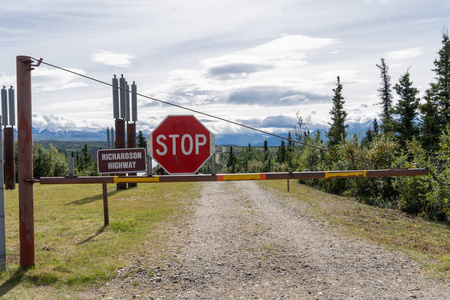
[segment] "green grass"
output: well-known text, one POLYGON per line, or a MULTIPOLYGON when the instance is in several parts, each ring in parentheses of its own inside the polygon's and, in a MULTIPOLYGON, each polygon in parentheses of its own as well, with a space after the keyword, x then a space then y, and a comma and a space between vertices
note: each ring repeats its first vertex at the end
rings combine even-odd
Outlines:
POLYGON ((324 225, 334 229, 345 235, 360 238, 382 245, 391 249, 400 250, 416 260, 420 261, 429 272, 430 276, 446 281, 450 281, 450 225, 432 222, 395 210, 374 207, 357 202, 350 198, 325 193, 308 186, 299 184, 291 179, 290 186, 290 192, 287 192, 286 181, 266 181, 261 183, 264 187, 275 191, 283 196, 285 200, 293 203, 299 207, 299 214, 313 218, 324 225))
POLYGON ((17 190, 7 190, 5 197, 7 259, 8 269, 0 277, 0 297, 7 294, 10 298, 35 299, 31 290, 39 285, 43 296, 47 293, 53 294, 62 290, 73 291, 79 287, 97 283, 112 278, 116 269, 127 266, 127 253, 141 254, 145 246, 151 244, 156 251, 164 234, 156 228, 163 226, 165 222, 175 221, 188 213, 190 201, 199 195, 198 183, 179 183, 175 184, 139 184, 137 188, 117 192, 114 184, 108 185, 110 226, 104 226, 102 192, 101 185, 34 185, 35 250, 36 266, 28 270, 21 270, 19 266, 19 219, 17 190))

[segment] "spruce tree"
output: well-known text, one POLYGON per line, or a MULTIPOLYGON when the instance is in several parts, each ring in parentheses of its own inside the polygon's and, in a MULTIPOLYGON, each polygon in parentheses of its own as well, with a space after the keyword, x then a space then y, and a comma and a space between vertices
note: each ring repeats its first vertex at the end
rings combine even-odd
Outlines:
POLYGON ((420 135, 423 148, 432 153, 437 147, 439 143, 440 131, 441 133, 439 118, 437 117, 438 113, 438 106, 436 102, 436 97, 432 94, 434 93, 433 89, 429 89, 425 91, 424 99, 426 102, 420 106, 420 111, 422 115, 421 120, 420 135))
POLYGON ((371 142, 373 141, 374 137, 377 137, 379 133, 379 129, 378 125, 377 120, 378 119, 374 118, 373 123, 373 129, 370 129, 366 131, 366 136, 363 138, 362 143, 369 147, 371 142))
POLYGON ((381 112, 382 120, 382 126, 383 132, 390 131, 390 123, 392 119, 391 111, 392 105, 392 95, 391 84, 390 82, 391 78, 388 73, 389 68, 386 63, 384 58, 381 58, 381 65, 375 65, 379 68, 380 72, 380 76, 382 80, 380 84, 380 88, 378 90, 381 100, 382 101, 378 103, 382 106, 382 114, 381 112))
POLYGON ((435 67, 433 70, 436 74, 436 83, 435 87, 437 90, 436 96, 438 97, 439 108, 438 113, 441 118, 442 126, 443 130, 450 120, 450 39, 449 34, 447 29, 443 33, 442 44, 442 48, 438 52, 438 58, 434 62, 435 67))
POLYGON ((378 120, 375 118, 374 117, 373 124, 373 132, 376 136, 380 133, 379 130, 378 120))
POLYGON ((263 149, 264 158, 263 156, 264 163, 264 172, 268 172, 271 171, 272 167, 272 160, 268 146, 268 143, 266 139, 264 142, 263 149))
POLYGON ((137 147, 140 148, 147 148, 147 142, 145 137, 142 131, 139 131, 137 137, 137 147))
POLYGON ((346 135, 346 129, 349 125, 345 125, 345 120, 347 116, 347 112, 344 110, 343 105, 345 102, 342 93, 343 86, 340 82, 340 78, 338 75, 337 80, 336 88, 332 90, 334 93, 332 110, 331 108, 330 112, 331 118, 330 128, 327 133, 328 143, 328 148, 333 148, 340 143, 345 141, 346 135))
POLYGON ((228 159, 227 164, 228 172, 233 173, 235 172, 236 166, 236 157, 233 152, 233 148, 234 147, 230 146, 230 150, 228 159))
POLYGON ((430 88, 426 90, 424 99, 427 102, 419 107, 422 115, 421 130, 421 138, 424 148, 430 151, 436 150, 438 146, 439 138, 440 135, 450 121, 450 38, 447 30, 444 30, 442 38, 442 47, 438 52, 438 56, 434 62, 435 68, 432 70, 436 73, 435 82, 431 83, 430 88))
POLYGON ((286 144, 284 140, 281 140, 281 143, 277 152, 277 160, 279 163, 283 163, 286 162, 287 158, 287 153, 286 144))
POLYGON ((419 99, 417 96, 419 92, 417 88, 413 87, 410 78, 409 70, 399 79, 399 82, 395 84, 394 88, 400 98, 398 102, 392 110, 393 114, 398 115, 398 118, 392 121, 392 128, 398 135, 399 140, 403 144, 407 141, 419 136, 419 129, 416 121, 418 113, 419 99))

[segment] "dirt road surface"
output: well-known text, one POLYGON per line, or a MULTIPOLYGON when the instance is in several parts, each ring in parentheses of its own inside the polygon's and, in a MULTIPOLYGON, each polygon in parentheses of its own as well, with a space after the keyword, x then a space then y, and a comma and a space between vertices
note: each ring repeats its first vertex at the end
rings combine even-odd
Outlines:
POLYGON ((300 216, 301 204, 284 201, 274 194, 262 189, 257 182, 242 181, 238 182, 204 183, 201 198, 193 202, 194 213, 192 218, 180 222, 172 227, 163 253, 152 253, 150 244, 147 257, 130 257, 132 262, 129 267, 118 271, 118 277, 91 292, 86 296, 107 299, 450 299, 450 284, 428 279, 417 262, 399 252, 392 252, 360 240, 339 236, 306 216, 300 216))

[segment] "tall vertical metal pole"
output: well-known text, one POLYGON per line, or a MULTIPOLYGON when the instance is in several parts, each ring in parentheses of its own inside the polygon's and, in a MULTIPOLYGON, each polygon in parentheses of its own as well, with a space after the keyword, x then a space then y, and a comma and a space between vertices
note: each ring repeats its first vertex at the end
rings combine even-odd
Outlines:
MULTIPOLYGON (((5 211, 4 190, 3 179, 4 181, 3 174, 3 161, 2 132, 2 128, 0 125, 0 272, 6 271, 6 240, 5 217, 5 211)), ((0 115, 0 124, 2 119, 0 115)))
POLYGON ((8 94, 5 86, 3 86, 3 88, 1 91, 1 98, 2 116, 3 122, 2 120, 2 125, 7 126, 8 124, 8 115, 7 102, 8 104, 7 94, 8 94))
POLYGON ((121 118, 125 118, 125 113, 126 109, 125 106, 126 96, 125 92, 126 86, 126 81, 122 73, 121 76, 119 79, 119 83, 120 91, 119 89, 120 101, 120 112, 119 117, 121 118))
POLYGON ((16 182, 15 173, 15 160, 14 137, 14 127, 5 127, 4 130, 4 175, 5 189, 15 189, 15 180, 16 182))
MULTIPOLYGON (((127 148, 136 148, 136 143, 137 145, 136 138, 136 124, 133 122, 127 122, 127 148)), ((128 183, 128 187, 130 188, 133 187, 137 187, 137 183, 128 183)), ((137 173, 129 173, 128 175, 130 176, 137 175, 137 173)))
POLYGON ((111 128, 111 149, 115 149, 115 135, 114 128, 111 128))
POLYGON ((132 121, 135 122, 138 120, 137 111, 137 86, 135 83, 135 81, 133 81, 133 83, 131 86, 132 98, 131 102, 132 112, 132 121))
POLYGON ((110 130, 108 126, 106 130, 107 142, 107 149, 111 149, 110 140, 110 130))
POLYGON ((112 80, 113 88, 113 118, 119 118, 120 114, 119 103, 119 97, 118 80, 116 77, 116 75, 115 74, 112 80))
MULTIPOLYGON (((115 122, 116 143, 116 149, 125 148, 126 143, 125 138, 125 121, 122 119, 116 119, 115 122)), ((127 183, 123 183, 121 182, 116 184, 117 189, 119 190, 123 190, 127 188, 127 183)))
POLYGON ((35 247, 34 224, 34 207, 33 184, 26 180, 33 177, 32 131, 32 113, 31 70, 32 59, 28 56, 16 56, 17 97, 18 119, 18 165, 19 193, 19 218, 20 240, 20 265, 24 268, 29 268, 35 265, 35 247))
POLYGON ((126 81, 125 88, 126 86, 125 101, 125 119, 127 122, 130 121, 130 87, 128 83, 126 81))
POLYGON ((8 90, 9 104, 8 102, 9 116, 9 124, 12 127, 5 127, 4 132, 4 161, 5 159, 4 168, 4 175, 5 189, 15 189, 15 180, 16 182, 15 173, 15 160, 14 137, 15 113, 15 95, 14 90, 12 85, 8 90))
POLYGON ((15 126, 15 95, 14 90, 12 85, 8 91, 9 95, 9 123, 11 126, 15 126))

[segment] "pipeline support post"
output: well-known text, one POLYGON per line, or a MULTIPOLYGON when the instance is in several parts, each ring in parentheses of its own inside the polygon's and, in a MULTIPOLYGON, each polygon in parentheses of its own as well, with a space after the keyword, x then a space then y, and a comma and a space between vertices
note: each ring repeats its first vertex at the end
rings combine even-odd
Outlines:
POLYGON ((34 206, 33 183, 28 180, 33 177, 32 131, 32 96, 31 83, 32 59, 28 56, 16 56, 16 63, 17 89, 18 132, 18 155, 19 205, 20 252, 20 263, 21 267, 26 269, 35 265, 35 247, 34 224, 34 206))
POLYGON ((14 139, 14 127, 4 127, 4 158, 5 162, 4 165, 4 169, 5 189, 15 189, 15 180, 16 182, 15 173, 15 162, 14 139))
MULTIPOLYGON (((136 140, 136 123, 134 122, 127 122, 127 148, 136 148, 137 143, 136 140)), ((128 188, 137 187, 137 183, 128 183, 128 188)), ((132 176, 138 175, 135 173, 130 173, 127 175, 132 176)))
MULTIPOLYGON (((125 138, 126 140, 125 127, 125 121, 122 119, 116 119, 115 122, 115 136, 116 134, 115 143, 115 148, 118 149, 125 148, 126 143, 125 138)), ((127 187, 127 183, 117 183, 116 187, 118 191, 119 190, 125 190, 127 187)))

